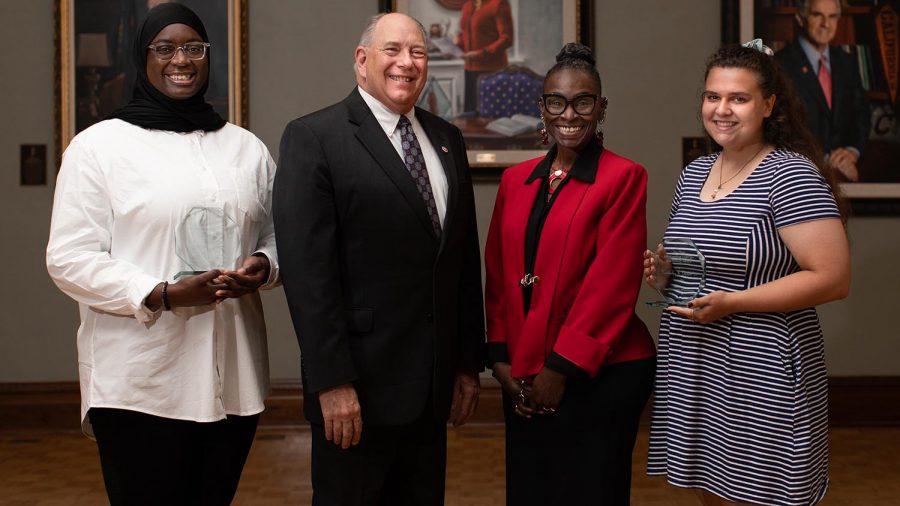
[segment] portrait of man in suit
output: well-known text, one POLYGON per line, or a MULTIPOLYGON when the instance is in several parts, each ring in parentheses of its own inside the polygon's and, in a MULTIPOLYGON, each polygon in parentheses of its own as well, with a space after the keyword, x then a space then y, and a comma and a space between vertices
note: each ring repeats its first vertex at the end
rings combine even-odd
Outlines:
POLYGON ((859 180, 858 161, 869 135, 871 118, 871 110, 862 85, 855 55, 837 46, 831 44, 836 35, 841 17, 841 0, 804 0, 796 19, 803 32, 799 37, 776 54, 776 58, 792 81, 804 105, 808 127, 819 142, 829 164, 834 168, 841 179, 848 181, 859 180))
POLYGON ((282 280, 300 347, 305 415, 311 423, 313 504, 443 504, 447 421, 462 425, 474 411, 479 392, 478 374, 483 368, 484 321, 479 250, 471 179, 461 132, 451 124, 415 106, 427 80, 427 55, 424 29, 416 19, 394 12, 371 18, 354 53, 357 85, 343 101, 288 123, 281 140, 279 167, 273 189, 273 210, 279 254, 284 260, 282 280))

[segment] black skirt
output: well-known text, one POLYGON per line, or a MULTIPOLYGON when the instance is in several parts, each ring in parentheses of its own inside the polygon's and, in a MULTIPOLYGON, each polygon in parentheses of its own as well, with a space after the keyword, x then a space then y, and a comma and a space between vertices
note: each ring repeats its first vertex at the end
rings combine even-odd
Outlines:
POLYGON ((628 506, 630 499, 632 457, 641 415, 652 390, 656 361, 655 357, 603 366, 595 378, 589 379, 569 377, 563 398, 556 412, 526 419, 514 413, 514 400, 504 395, 504 412, 506 423, 506 474, 508 506, 543 505, 579 505, 628 506))

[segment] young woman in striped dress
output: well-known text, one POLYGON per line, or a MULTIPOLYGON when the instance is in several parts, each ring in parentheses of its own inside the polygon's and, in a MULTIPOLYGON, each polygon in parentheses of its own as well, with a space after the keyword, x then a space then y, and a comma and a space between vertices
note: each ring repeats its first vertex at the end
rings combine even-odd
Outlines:
MULTIPOLYGON (((666 475, 669 484, 695 489, 704 505, 731 504, 810 505, 820 500, 827 488, 827 386, 823 337, 814 306, 847 296, 850 284, 850 255, 837 197, 818 148, 804 125, 799 101, 767 51, 735 45, 723 47, 708 60, 700 115, 707 133, 722 150, 689 163, 677 183, 665 239, 691 238, 705 257, 707 277, 703 291, 685 307, 669 307, 662 316, 659 335, 659 355, 648 464, 649 475, 666 475)), ((661 248, 644 254, 645 278, 651 285, 659 281, 666 252, 661 248)))

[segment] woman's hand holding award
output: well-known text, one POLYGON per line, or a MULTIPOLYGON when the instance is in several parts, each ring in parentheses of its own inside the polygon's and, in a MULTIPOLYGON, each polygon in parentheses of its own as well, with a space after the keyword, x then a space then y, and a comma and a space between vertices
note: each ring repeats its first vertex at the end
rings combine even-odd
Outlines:
POLYGON ((705 258, 693 241, 687 238, 671 238, 666 240, 656 250, 645 253, 645 279, 665 300, 648 302, 647 304, 656 307, 680 306, 685 307, 692 300, 696 298, 704 287, 706 278, 705 265, 705 258))

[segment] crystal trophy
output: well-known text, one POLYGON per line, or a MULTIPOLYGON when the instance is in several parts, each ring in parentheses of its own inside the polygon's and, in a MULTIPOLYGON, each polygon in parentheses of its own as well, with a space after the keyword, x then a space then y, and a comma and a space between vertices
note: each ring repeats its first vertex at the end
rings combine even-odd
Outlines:
POLYGON ((175 230, 175 252, 181 263, 181 270, 174 275, 175 279, 198 274, 217 268, 234 268, 241 255, 240 231, 234 220, 220 207, 195 206, 189 209, 175 230))
POLYGON ((691 239, 683 238, 671 238, 663 241, 664 253, 662 257, 653 251, 653 257, 656 270, 654 277, 654 287, 664 300, 648 302, 649 305, 657 307, 678 306, 684 307, 692 300, 696 298, 704 287, 706 279, 705 258, 696 245, 691 239))

